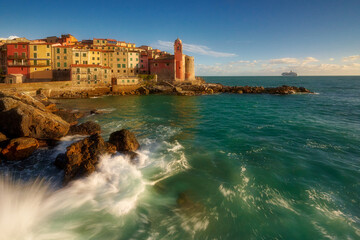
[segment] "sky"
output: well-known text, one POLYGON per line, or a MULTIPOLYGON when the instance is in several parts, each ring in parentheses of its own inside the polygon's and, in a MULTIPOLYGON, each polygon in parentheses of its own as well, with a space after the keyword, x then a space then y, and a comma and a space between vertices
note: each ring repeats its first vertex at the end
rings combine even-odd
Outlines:
POLYGON ((178 36, 183 42, 184 53, 195 57, 196 75, 203 76, 209 75, 240 76, 266 76, 279 75, 283 72, 292 70, 301 75, 360 75, 360 0, 251 0, 190 1, 186 0, 178 1, 163 0, 151 1, 142 0, 134 1, 88 1, 48 1, 26 0, 8 1, 0 0, 0 37, 18 36, 35 39, 70 33, 78 39, 109 38, 135 43, 137 46, 146 45, 173 53, 173 42, 178 36))

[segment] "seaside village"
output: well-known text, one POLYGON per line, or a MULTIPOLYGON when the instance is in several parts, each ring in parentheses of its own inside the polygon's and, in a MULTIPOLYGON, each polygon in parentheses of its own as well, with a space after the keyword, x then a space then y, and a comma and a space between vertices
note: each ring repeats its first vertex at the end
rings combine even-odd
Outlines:
POLYGON ((59 37, 53 36, 42 39, 30 40, 23 38, 6 39, 0 40, 0 83, 12 84, 42 82, 71 81, 72 86, 127 85, 135 85, 144 79, 152 79, 156 81, 166 81, 170 82, 185 81, 191 81, 195 79, 194 66, 194 58, 183 54, 182 41, 177 38, 174 43, 174 55, 148 46, 144 46, 136 47, 135 44, 113 39, 105 39, 95 38, 91 40, 84 40, 80 41, 70 34, 66 34, 59 37))

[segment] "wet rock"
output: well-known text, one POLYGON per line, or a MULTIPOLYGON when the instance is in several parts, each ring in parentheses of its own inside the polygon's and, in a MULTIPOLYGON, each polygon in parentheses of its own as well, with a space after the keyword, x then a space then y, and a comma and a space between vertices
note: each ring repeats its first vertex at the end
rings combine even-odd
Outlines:
POLYGON ((0 112, 0 119, 2 119, 2 123, 0 126, 0 130, 4 133, 9 137, 15 138, 20 137, 30 137, 40 139, 58 139, 66 135, 69 129, 69 124, 65 121, 59 117, 45 110, 41 110, 32 106, 33 105, 28 105, 18 101, 16 106, 8 110, 0 112))
POLYGON ((0 132, 0 143, 6 141, 7 139, 6 135, 4 135, 4 134, 0 132))
POLYGON ((62 109, 57 110, 59 111, 54 112, 54 114, 60 117, 67 122, 72 126, 78 124, 78 119, 77 114, 72 112, 73 111, 62 109))
POLYGON ((30 156, 39 146, 39 144, 37 140, 33 138, 23 137, 20 138, 12 139, 9 143, 1 152, 4 157, 8 160, 21 160, 26 158, 30 156))
POLYGON ((54 162, 54 164, 57 168, 61 170, 65 169, 67 161, 66 160, 66 154, 62 153, 61 153, 59 154, 58 154, 54 162))
POLYGON ((110 135, 109 142, 110 143, 116 146, 116 150, 120 152, 129 152, 136 151, 140 146, 134 134, 128 130, 124 129, 115 132, 110 135))
POLYGON ((75 126, 71 126, 69 131, 68 134, 69 135, 91 135, 97 133, 101 134, 101 129, 100 125, 92 121, 88 121, 86 122, 75 126))
POLYGON ((142 95, 148 95, 150 92, 150 90, 144 87, 141 87, 137 89, 137 92, 142 95))
MULTIPOLYGON (((108 143, 106 143, 100 135, 96 133, 84 139, 74 143, 69 146, 65 154, 65 164, 64 171, 65 169, 64 182, 65 184, 72 180, 88 175, 95 171, 101 155, 108 153, 114 153, 115 147, 108 143)), ((57 164, 59 167, 63 167, 64 165, 62 158, 60 155, 57 164)))

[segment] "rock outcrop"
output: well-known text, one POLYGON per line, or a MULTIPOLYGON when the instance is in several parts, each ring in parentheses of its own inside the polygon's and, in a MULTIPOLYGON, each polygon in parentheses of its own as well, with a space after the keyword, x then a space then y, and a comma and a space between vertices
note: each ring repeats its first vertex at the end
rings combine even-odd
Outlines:
POLYGON ((0 143, 6 141, 7 139, 6 135, 4 135, 4 134, 0 132, 0 143))
POLYGON ((120 152, 132 152, 137 150, 140 146, 134 134, 135 133, 133 133, 126 129, 121 129, 123 130, 117 131, 115 132, 110 135, 109 142, 110 143, 116 146, 116 150, 120 152))
POLYGON ((8 144, 1 152, 4 157, 8 160, 21 160, 26 158, 30 156, 39 146, 39 144, 37 140, 33 138, 23 137, 19 137, 21 138, 12 139, 8 144))
POLYGON ((94 134, 80 141, 74 143, 67 147, 67 151, 64 156, 58 156, 56 163, 57 167, 64 168, 65 173, 64 178, 64 183, 66 184, 70 181, 76 179, 80 177, 86 176, 95 171, 101 155, 108 153, 112 154, 116 152, 116 147, 104 141, 102 137, 98 134, 94 134))
POLYGON ((56 115, 60 117, 67 122, 72 126, 78 124, 78 114, 68 110, 62 109, 57 110, 59 111, 52 112, 56 115))
POLYGON ((69 135, 91 135, 96 133, 100 134, 101 133, 101 129, 100 125, 92 121, 88 121, 86 122, 75 126, 71 126, 69 131, 68 134, 69 135))
POLYGON ((58 139, 66 135, 69 129, 69 124, 61 118, 48 111, 42 103, 24 94, 8 94, 0 93, 0 118, 1 120, 0 131, 4 133, 8 138, 28 137, 40 139, 58 139))

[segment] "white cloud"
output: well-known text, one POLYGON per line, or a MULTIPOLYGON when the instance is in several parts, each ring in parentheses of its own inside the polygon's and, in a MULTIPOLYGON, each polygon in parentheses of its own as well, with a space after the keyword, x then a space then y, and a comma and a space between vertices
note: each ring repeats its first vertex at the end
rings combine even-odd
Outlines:
POLYGON ((334 58, 329 58, 329 61, 334 61, 334 58))
POLYGON ((354 55, 352 56, 344 57, 343 60, 345 62, 351 61, 355 61, 360 60, 360 55, 354 55))
POLYGON ((287 71, 292 70, 296 72, 300 75, 360 75, 360 63, 335 64, 324 63, 313 57, 308 57, 303 59, 293 58, 288 58, 264 60, 256 60, 250 61, 242 60, 213 65, 204 65, 200 64, 196 66, 196 74, 199 75, 239 75, 271 75, 280 76, 281 73, 287 71))
MULTIPOLYGON (((231 53, 219 52, 211 50, 210 48, 206 46, 200 45, 191 44, 183 43, 183 49, 188 52, 203 55, 215 57, 234 57, 238 55, 231 53)), ((164 41, 158 40, 156 47, 160 48, 170 51, 174 50, 173 49, 173 42, 168 41, 164 41)))
POLYGON ((20 38, 17 36, 10 36, 7 38, 0 38, 0 40, 12 40, 16 38, 20 38))
POLYGON ((269 62, 271 64, 294 64, 298 63, 298 59, 294 58, 283 58, 279 59, 270 59, 269 62))

